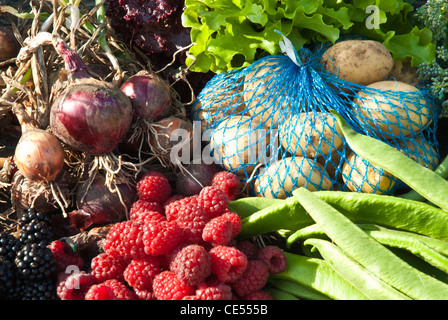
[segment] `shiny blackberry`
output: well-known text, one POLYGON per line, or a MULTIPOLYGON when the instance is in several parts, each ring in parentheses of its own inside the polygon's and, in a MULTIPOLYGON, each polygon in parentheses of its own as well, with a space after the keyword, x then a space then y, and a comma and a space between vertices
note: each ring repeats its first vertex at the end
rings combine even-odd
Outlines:
POLYGON ((51 250, 42 243, 30 243, 23 246, 21 250, 17 254, 15 260, 15 264, 18 270, 19 275, 23 278, 30 281, 36 281, 46 279, 50 277, 53 272, 55 268, 55 262, 51 250))
POLYGON ((14 288, 16 284, 16 278, 17 274, 16 269, 14 263, 9 260, 5 257, 0 257, 0 298, 5 299, 8 297, 8 292, 14 288))
POLYGON ((10 234, 5 232, 0 232, 0 257, 4 257, 10 260, 10 261, 14 261, 16 254, 22 246, 20 242, 17 238, 10 234))
POLYGON ((21 287, 21 291, 20 300, 57 300, 56 291, 56 287, 52 279, 46 279, 42 281, 28 281, 23 283, 21 287))
POLYGON ((41 221, 46 223, 49 225, 53 224, 52 223, 52 217, 51 215, 47 213, 39 212, 32 208, 25 210, 19 220, 19 227, 22 228, 27 224, 31 222, 32 221, 41 221))
POLYGON ((20 233, 18 238, 23 245, 31 243, 37 243, 41 242, 48 245, 52 242, 53 236, 52 227, 47 222, 39 220, 31 220, 31 221, 23 225, 20 233))

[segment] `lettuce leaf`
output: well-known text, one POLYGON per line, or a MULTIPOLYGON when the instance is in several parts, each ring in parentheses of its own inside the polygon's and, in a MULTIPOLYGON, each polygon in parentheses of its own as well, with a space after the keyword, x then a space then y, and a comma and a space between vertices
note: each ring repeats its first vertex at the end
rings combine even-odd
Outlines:
POLYGON ((190 34, 192 45, 186 62, 194 72, 206 72, 211 71, 218 73, 247 66, 263 55, 280 53, 279 41, 283 40, 278 31, 289 38, 297 51, 308 44, 316 42, 335 42, 345 35, 358 35, 384 43, 392 53, 395 59, 411 58, 413 67, 434 60, 435 51, 431 31, 413 26, 409 18, 413 8, 409 3, 400 0, 259 0, 185 0, 185 9, 182 16, 183 27, 191 28, 190 34), (372 15, 365 10, 373 4, 379 11, 379 28, 366 28, 366 20, 372 15))

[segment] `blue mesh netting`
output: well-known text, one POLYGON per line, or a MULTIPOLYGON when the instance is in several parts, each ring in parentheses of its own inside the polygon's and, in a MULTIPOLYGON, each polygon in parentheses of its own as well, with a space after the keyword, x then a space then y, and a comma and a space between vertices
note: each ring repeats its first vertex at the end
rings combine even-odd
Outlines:
POLYGON ((326 71, 319 62, 326 49, 326 44, 300 50, 300 61, 297 65, 288 55, 272 55, 261 59, 246 68, 214 76, 200 93, 191 113, 192 121, 200 121, 205 141, 209 140, 210 151, 215 162, 226 170, 236 173, 244 184, 248 185, 250 194, 268 197, 283 198, 291 195, 293 189, 302 186, 312 190, 346 190, 360 192, 390 194, 405 186, 401 181, 379 168, 375 167, 352 152, 342 136, 334 118, 328 110, 335 109, 358 131, 386 142, 395 147, 422 165, 432 168, 436 167, 439 160, 438 147, 435 134, 439 110, 425 90, 403 91, 382 90, 345 81, 326 71))

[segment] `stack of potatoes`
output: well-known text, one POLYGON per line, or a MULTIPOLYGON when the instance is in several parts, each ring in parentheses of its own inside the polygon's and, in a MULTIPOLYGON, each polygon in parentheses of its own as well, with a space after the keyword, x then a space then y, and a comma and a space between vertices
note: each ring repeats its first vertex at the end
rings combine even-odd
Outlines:
MULTIPOLYGON (((194 119, 202 121, 202 130, 209 128, 214 123, 218 124, 211 129, 210 145, 215 161, 226 169, 235 172, 243 179, 249 180, 256 175, 252 188, 258 196, 280 198, 287 198, 296 187, 305 187, 311 190, 334 190, 336 180, 349 191, 372 193, 387 193, 392 189, 397 180, 389 174, 360 158, 349 149, 333 116, 328 112, 331 106, 318 104, 319 99, 314 97, 297 101, 281 95, 286 91, 271 81, 283 66, 267 59, 265 65, 248 73, 237 81, 210 92, 215 101, 204 107, 200 103, 207 100, 207 95, 201 96, 193 111, 194 119), (283 156, 267 165, 268 154, 260 155, 260 151, 268 153, 273 137, 277 138, 279 146, 284 149, 283 156), (272 135, 274 129, 278 134, 272 135)), ((408 62, 394 61, 388 49, 380 42, 368 40, 345 40, 337 43, 327 49, 320 61, 322 68, 347 83, 347 90, 360 90, 353 95, 341 95, 342 99, 350 99, 353 115, 361 127, 367 128, 367 133, 385 140, 390 139, 401 150, 423 165, 432 168, 438 163, 437 151, 418 133, 431 123, 430 105, 416 87, 418 82, 415 69, 410 67, 408 62), (393 92, 400 92, 395 101, 393 92)))

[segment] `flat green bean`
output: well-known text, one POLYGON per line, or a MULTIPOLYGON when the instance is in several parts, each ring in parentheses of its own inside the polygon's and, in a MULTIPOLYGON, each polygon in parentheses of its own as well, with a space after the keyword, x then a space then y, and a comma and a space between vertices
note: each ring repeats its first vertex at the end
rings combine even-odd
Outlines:
MULTIPOLYGON (((314 194, 335 208, 356 223, 369 223, 406 231, 410 231, 434 238, 448 241, 448 215, 445 211, 426 203, 391 196, 337 191, 319 191, 314 194)), ((252 214, 242 219, 242 227, 239 237, 244 238, 276 231, 282 229, 295 231, 315 223, 295 198, 291 197, 285 200, 280 200, 276 203, 252 214)))
POLYGON ((417 192, 430 202, 448 212, 448 181, 443 178, 432 170, 421 165, 391 146, 382 141, 357 132, 353 129, 343 117, 334 110, 330 111, 334 115, 349 146, 355 153, 372 164, 388 172, 404 182, 404 183, 417 192))
POLYGON ((337 246, 326 240, 311 238, 306 240, 304 244, 314 246, 320 253, 325 261, 340 275, 371 300, 410 300, 410 298, 397 290, 374 275, 361 265, 349 257, 337 246))
POLYGON ((274 299, 275 300, 300 300, 299 297, 296 296, 286 291, 274 288, 267 288, 266 291, 269 292, 274 299))
POLYGON ((283 252, 287 258, 287 268, 283 273, 269 275, 269 281, 277 279, 291 281, 309 290, 307 292, 316 291, 334 300, 368 300, 368 298, 338 274, 322 259, 311 258, 287 252, 283 252))
POLYGON ((276 204, 280 204, 283 200, 279 199, 259 197, 246 197, 231 201, 230 200, 228 207, 231 211, 238 213, 241 219, 245 218, 250 215, 256 212, 276 204))
POLYGON ((362 265, 376 276, 413 299, 421 300, 430 299, 428 300, 448 299, 448 285, 412 267, 392 253, 392 252, 368 235, 345 216, 330 205, 318 197, 312 192, 304 188, 299 188, 293 197, 296 197, 312 218, 323 230, 334 243, 349 256, 362 265))
POLYGON ((319 292, 304 286, 294 281, 287 280, 283 279, 269 278, 268 283, 278 289, 289 293, 300 299, 311 300, 331 300, 329 297, 319 292))

